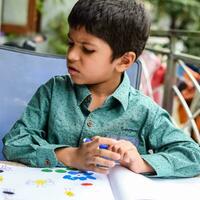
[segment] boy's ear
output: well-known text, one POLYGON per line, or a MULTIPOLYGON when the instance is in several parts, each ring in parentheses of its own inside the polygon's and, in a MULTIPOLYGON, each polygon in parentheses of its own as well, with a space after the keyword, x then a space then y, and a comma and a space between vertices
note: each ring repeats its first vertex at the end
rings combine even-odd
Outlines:
POLYGON ((119 63, 117 67, 118 72, 123 72, 129 68, 135 60, 136 58, 136 54, 133 52, 126 52, 124 55, 119 58, 119 60, 120 58, 119 63))

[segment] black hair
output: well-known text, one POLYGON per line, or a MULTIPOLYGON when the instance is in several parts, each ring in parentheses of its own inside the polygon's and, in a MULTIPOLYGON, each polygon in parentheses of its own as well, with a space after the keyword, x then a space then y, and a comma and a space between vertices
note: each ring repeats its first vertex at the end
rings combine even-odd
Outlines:
POLYGON ((137 58, 142 52, 144 48, 149 35, 150 24, 150 20, 148 15, 142 3, 136 0, 79 0, 72 9, 70 13, 68 18, 68 22, 70 27, 75 29, 85 27, 86 31, 91 34, 102 39, 108 43, 111 48, 113 52, 112 58, 113 60, 121 56, 125 53, 131 51, 135 52, 137 58))

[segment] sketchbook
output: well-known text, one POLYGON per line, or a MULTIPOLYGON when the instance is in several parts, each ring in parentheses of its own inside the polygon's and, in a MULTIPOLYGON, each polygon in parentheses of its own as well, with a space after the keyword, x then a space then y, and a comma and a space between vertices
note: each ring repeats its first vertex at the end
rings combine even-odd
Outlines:
POLYGON ((141 189, 139 189, 139 185, 142 184, 142 190, 148 189, 148 186, 152 181, 141 175, 135 174, 124 168, 119 166, 117 166, 110 171, 109 175, 104 175, 97 173, 88 171, 84 172, 72 169, 62 168, 34 168, 13 166, 2 164, 0 164, 0 200, 10 199, 17 200, 63 200, 67 199, 76 200, 120 200, 137 199, 140 197, 136 194, 142 193, 141 189), (137 196, 130 195, 130 190, 132 194, 133 189, 138 192, 133 193, 137 196), (129 182, 133 179, 132 183, 129 182))
POLYGON ((127 169, 120 166, 116 166, 110 171, 109 175, 104 175, 88 171, 82 172, 82 171, 66 168, 34 168, 13 166, 5 164, 0 164, 0 200, 69 200, 67 199, 75 200, 158 200, 171 199, 169 200, 178 199, 190 199, 194 200, 199 199, 200 192, 198 192, 200 187, 200 178, 192 179, 192 184, 190 183, 190 179, 185 179, 189 181, 172 181, 158 179, 156 180, 148 178, 142 175, 133 173, 127 169), (168 195, 173 193, 175 191, 176 196, 168 195), (189 182, 187 186, 184 188, 185 183, 189 182), (188 190, 188 186, 190 186, 189 192, 188 190), (170 192, 166 192, 170 190, 170 192))

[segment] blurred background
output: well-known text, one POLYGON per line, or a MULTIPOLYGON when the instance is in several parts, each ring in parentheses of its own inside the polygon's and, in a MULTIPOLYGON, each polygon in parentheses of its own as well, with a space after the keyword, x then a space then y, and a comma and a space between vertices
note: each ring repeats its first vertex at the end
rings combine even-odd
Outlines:
MULTIPOLYGON (((140 57, 143 70, 141 80, 141 90, 170 113, 175 123, 182 128, 196 141, 200 144, 200 57, 200 0, 143 0, 151 15, 152 21, 151 34, 144 52, 140 57)), ((0 0, 0 45, 6 45, 41 53, 65 55, 67 48, 66 38, 68 30, 67 18, 70 11, 77 0, 0 0)))
MULTIPOLYGON (((66 34, 68 30, 67 17, 71 9, 77 0, 0 0, 0 22, 1 28, 0 43, 11 42, 15 42, 21 46, 25 40, 36 40, 37 45, 36 47, 36 51, 43 52, 61 54, 65 55, 66 49, 66 34)), ((196 31, 200 30, 200 0, 143 0, 151 14, 152 20, 152 30, 165 30, 176 29, 192 31, 196 31)), ((182 37, 177 40, 176 49, 183 52, 199 56, 200 41, 195 38, 182 37)), ((166 47, 168 40, 162 37, 157 39, 155 38, 150 40, 148 44, 164 47, 166 47)))

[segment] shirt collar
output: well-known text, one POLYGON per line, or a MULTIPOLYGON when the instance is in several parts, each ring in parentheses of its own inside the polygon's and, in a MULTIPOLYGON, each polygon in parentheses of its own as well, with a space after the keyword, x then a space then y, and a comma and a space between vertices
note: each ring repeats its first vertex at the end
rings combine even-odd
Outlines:
POLYGON ((130 88, 130 81, 127 74, 126 75, 126 71, 123 76, 122 81, 121 83, 111 96, 118 100, 122 105, 125 111, 127 109, 128 105, 129 92, 130 88))
POLYGON ((91 94, 89 90, 86 85, 76 85, 75 83, 75 88, 77 100, 78 105, 80 106, 83 101, 89 96, 91 95, 91 94))
MULTIPOLYGON (((111 96, 107 98, 110 99, 112 97, 116 99, 120 102, 124 109, 125 110, 127 109, 128 105, 128 99, 130 86, 130 82, 127 74, 125 72, 122 79, 122 81, 118 87, 111 96)), ((91 95, 90 91, 89 90, 86 85, 76 85, 75 83, 75 88, 76 92, 77 100, 78 105, 80 106, 80 105, 87 97, 91 95)))

